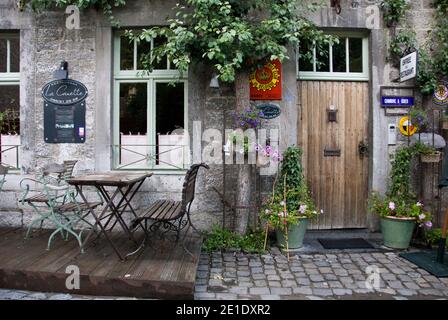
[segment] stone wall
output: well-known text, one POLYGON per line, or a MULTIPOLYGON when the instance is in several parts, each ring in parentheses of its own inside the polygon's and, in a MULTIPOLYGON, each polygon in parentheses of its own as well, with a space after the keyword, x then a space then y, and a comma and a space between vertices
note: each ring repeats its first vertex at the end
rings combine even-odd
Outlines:
MULTIPOLYGON (((0 193, 0 225, 26 225, 33 215, 17 202, 20 195, 18 183, 24 176, 34 176, 36 168, 50 162, 61 162, 65 159, 79 159, 75 173, 111 170, 112 73, 113 31, 107 19, 94 10, 81 13, 81 30, 69 30, 65 28, 65 13, 61 10, 39 15, 26 12, 20 13, 15 9, 13 0, 0 0, 0 30, 20 30, 21 44, 21 129, 22 135, 21 172, 8 175, 5 190, 0 193), (52 78, 52 73, 59 65, 61 60, 68 60, 70 77, 84 83, 90 92, 87 101, 87 143, 79 145, 67 144, 52 145, 43 143, 43 101, 40 95, 41 87, 52 78)), ((328 29, 361 30, 370 32, 371 91, 370 122, 370 165, 369 190, 382 192, 386 190, 390 159, 393 149, 387 146, 387 128, 389 123, 397 123, 399 117, 386 117, 380 106, 380 86, 393 84, 391 80, 397 77, 397 71, 386 62, 389 31, 380 21, 380 29, 370 29, 366 27, 367 12, 366 7, 381 2, 362 0, 354 1, 342 0, 342 12, 338 16, 332 8, 324 7, 312 15, 312 19, 320 26, 328 29), (352 7, 353 2, 358 2, 360 6, 352 7)), ((221 85, 219 89, 209 87, 212 72, 203 66, 195 65, 190 68, 188 89, 189 127, 191 132, 195 121, 201 121, 201 133, 208 128, 222 128, 224 112, 229 113, 234 108, 235 94, 232 86, 221 85)), ((281 116, 270 124, 280 130, 281 149, 297 143, 298 97, 294 51, 290 50, 291 59, 283 63, 283 100, 279 102, 282 112, 281 116)), ((201 227, 208 227, 222 219, 222 202, 213 187, 222 192, 222 164, 211 164, 210 170, 202 172, 199 177, 196 199, 192 208, 195 219, 201 227)), ((119 9, 114 13, 124 28, 165 24, 165 17, 170 13, 175 1, 151 0, 130 1, 126 9, 119 9)), ((159 175, 151 177, 135 200, 135 206, 142 209, 155 199, 164 198, 179 199, 183 180, 183 173, 159 175)), ((412 8, 408 13, 408 22, 417 28, 418 39, 425 40, 425 31, 431 27, 432 12, 428 0, 412 0, 412 8)), ((233 192, 235 188, 234 171, 230 168, 227 188, 229 201, 233 203, 233 192)), ((272 178, 264 177, 262 183, 264 193, 268 192, 272 178)), ((374 231, 378 226, 376 218, 371 216, 368 226, 374 231)), ((191 136, 191 151, 200 148, 191 136)), ((202 161, 196 157, 195 162, 202 161)))

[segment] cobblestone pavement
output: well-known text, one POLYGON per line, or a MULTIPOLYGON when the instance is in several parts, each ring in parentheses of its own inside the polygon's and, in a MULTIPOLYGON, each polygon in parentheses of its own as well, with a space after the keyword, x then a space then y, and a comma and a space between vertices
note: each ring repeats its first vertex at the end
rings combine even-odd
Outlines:
MULTIPOLYGON (((448 278, 437 278, 400 257, 394 252, 310 254, 291 255, 289 263, 286 257, 274 248, 269 254, 259 255, 227 252, 225 253, 201 254, 197 274, 195 290, 195 299, 303 299, 308 300, 333 299, 448 299, 448 278), (375 289, 368 289, 366 285, 367 278, 370 283, 380 285, 375 289)), ((57 300, 94 299, 136 299, 124 297, 99 297, 52 293, 29 292, 16 290, 0 289, 0 299, 38 300, 43 299, 57 300)))
POLYGON ((339 253, 335 254, 291 255, 289 263, 287 257, 274 249, 270 254, 260 255, 250 255, 238 253, 224 253, 202 254, 199 263, 195 292, 195 299, 306 299, 314 300, 326 299, 448 299, 448 278, 438 278, 433 276, 392 252, 362 253, 339 253), (378 285, 377 289, 367 289, 370 283, 375 284, 375 278, 378 285))

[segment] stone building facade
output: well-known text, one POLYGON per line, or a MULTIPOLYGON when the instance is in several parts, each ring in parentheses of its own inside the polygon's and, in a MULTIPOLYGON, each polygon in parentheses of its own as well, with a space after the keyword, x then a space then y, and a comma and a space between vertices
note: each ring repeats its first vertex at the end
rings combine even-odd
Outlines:
MULTIPOLYGON (((118 32, 101 13, 93 10, 80 13, 80 29, 69 29, 65 26, 68 15, 62 10, 37 14, 27 11, 19 13, 14 0, 0 0, 0 40, 2 34, 16 34, 20 40, 20 127, 19 170, 9 172, 5 186, 0 194, 0 225, 28 225, 33 216, 26 207, 18 203, 20 196, 19 182, 26 176, 34 176, 38 168, 50 162, 61 162, 68 159, 78 159, 74 174, 114 170, 114 122, 117 114, 113 112, 117 93, 116 60, 116 36, 118 32), (86 142, 82 144, 48 144, 44 140, 43 100, 41 94, 41 88, 53 78, 53 73, 63 59, 69 63, 69 78, 82 82, 87 88, 89 93, 86 102, 86 142)), ((368 89, 367 112, 364 125, 368 128, 368 146, 369 150, 366 185, 358 187, 370 191, 386 192, 390 158, 395 146, 387 146, 389 123, 397 124, 400 116, 386 116, 380 105, 380 87, 388 85, 396 86, 397 70, 387 63, 387 46, 390 38, 389 31, 382 21, 378 7, 379 1, 357 0, 341 0, 342 11, 338 15, 332 7, 324 7, 313 14, 312 19, 319 26, 331 32, 350 35, 354 32, 366 39, 368 51, 363 53, 368 61, 368 70, 364 69, 368 89)), ((197 143, 202 132, 208 128, 222 129, 225 114, 234 108, 235 92, 231 86, 222 85, 218 88, 210 88, 211 73, 205 66, 192 65, 186 78, 185 96, 187 109, 185 122, 190 132, 190 145, 189 150, 194 162, 200 161, 201 146, 197 143), (196 120, 200 122, 200 132, 193 133, 196 120)), ((290 49, 291 58, 282 64, 283 97, 281 101, 275 101, 281 109, 280 117, 271 122, 270 126, 280 130, 280 149, 301 143, 303 101, 299 83, 304 80, 299 77, 295 51, 290 49)), ((222 203, 219 195, 212 187, 222 191, 223 181, 223 165, 211 163, 211 169, 201 174, 193 209, 195 218, 202 227, 209 227, 222 219, 222 203)), ((173 12, 174 1, 154 0, 129 1, 126 7, 115 10, 114 15, 120 21, 122 29, 131 28, 135 29, 166 24, 165 18, 173 12)), ((135 201, 140 209, 157 198, 179 198, 185 170, 155 170, 156 174, 147 181, 135 201)), ((419 40, 424 41, 426 30, 431 29, 433 11, 428 0, 412 0, 407 16, 408 23, 416 29, 419 40)), ((377 230, 378 220, 363 212, 366 217, 359 227, 377 230)), ((232 194, 232 169, 227 172, 230 181, 227 185, 229 198, 232 194)), ((262 183, 267 191, 271 178, 263 177, 262 183)), ((334 228, 351 226, 342 224, 334 228)), ((202 148, 210 142, 203 141, 202 148)), ((418 102, 422 99, 417 93, 418 102)), ((412 79, 407 85, 413 85, 412 79)), ((397 132, 398 140, 402 140, 397 132)))

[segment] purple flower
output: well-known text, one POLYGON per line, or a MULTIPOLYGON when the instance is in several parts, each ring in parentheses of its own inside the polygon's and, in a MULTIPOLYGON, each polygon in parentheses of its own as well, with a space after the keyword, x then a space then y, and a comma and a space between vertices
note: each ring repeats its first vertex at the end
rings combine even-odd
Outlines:
POLYGON ((431 221, 427 221, 426 223, 425 221, 425 225, 427 228, 431 228, 432 226, 432 222, 431 221))
POLYGON ((425 214, 421 214, 417 217, 421 220, 425 219, 426 215, 425 214))
POLYGON ((396 207, 394 202, 389 202, 389 206, 388 206, 390 210, 395 210, 396 207))

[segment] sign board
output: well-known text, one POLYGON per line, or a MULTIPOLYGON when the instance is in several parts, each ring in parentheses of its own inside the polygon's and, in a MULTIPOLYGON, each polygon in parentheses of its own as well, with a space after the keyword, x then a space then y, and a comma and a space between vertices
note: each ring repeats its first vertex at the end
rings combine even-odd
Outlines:
POLYGON ((384 107, 409 107, 414 106, 414 97, 410 97, 408 96, 404 97, 396 96, 382 96, 381 99, 381 105, 384 107))
POLYGON ((446 82, 442 82, 437 85, 437 89, 434 92, 433 96, 433 100, 434 104, 442 106, 447 105, 448 105, 448 85, 446 82))
POLYGON ((88 92, 86 87, 81 83, 77 81, 69 79, 61 79, 52 81, 45 85, 42 90, 42 96, 47 102, 52 103, 58 105, 71 105, 79 102, 84 100, 87 96, 88 92))
POLYGON ((261 118, 266 119, 273 119, 279 116, 281 112, 279 106, 272 104, 259 104, 261 105, 257 105, 256 108, 263 112, 263 116, 261 116, 261 118))
POLYGON ((417 127, 412 124, 408 116, 405 116, 401 118, 399 122, 399 128, 401 133, 405 136, 411 136, 415 134, 417 130, 417 127))
POLYGON ((250 100, 282 100, 282 82, 281 63, 278 59, 267 63, 261 68, 254 71, 250 76, 250 100))
POLYGON ((86 131, 85 118, 86 110, 85 99, 88 93, 86 87, 81 83, 77 81, 69 79, 53 80, 45 85, 42 90, 42 95, 44 99, 44 140, 48 143, 84 143, 86 138, 86 131))
POLYGON ((416 77, 417 71, 417 51, 415 51, 411 53, 400 59, 400 82, 402 82, 416 77))

